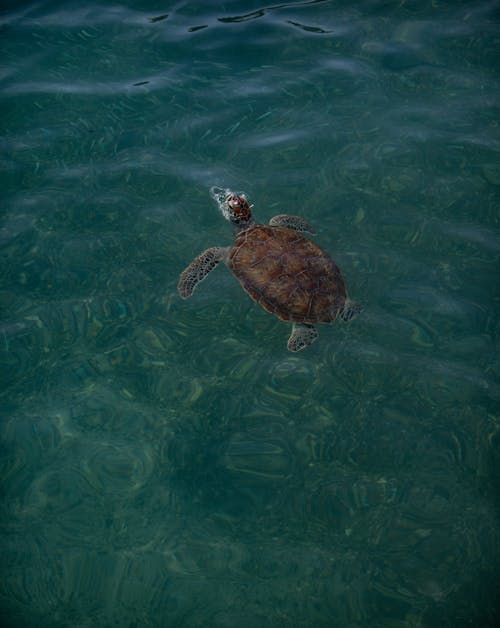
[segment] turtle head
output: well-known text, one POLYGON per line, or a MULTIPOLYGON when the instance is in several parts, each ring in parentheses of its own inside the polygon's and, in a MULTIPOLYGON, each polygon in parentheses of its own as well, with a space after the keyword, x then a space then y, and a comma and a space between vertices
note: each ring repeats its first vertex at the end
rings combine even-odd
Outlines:
POLYGON ((238 194, 230 190, 217 187, 211 187, 210 192, 211 196, 216 202, 223 216, 233 224, 238 231, 245 229, 253 223, 251 208, 244 193, 238 194))
POLYGON ((243 194, 239 195, 231 193, 226 197, 225 201, 227 209, 227 214, 230 221, 239 228, 243 227, 250 223, 252 220, 251 208, 247 200, 243 194))

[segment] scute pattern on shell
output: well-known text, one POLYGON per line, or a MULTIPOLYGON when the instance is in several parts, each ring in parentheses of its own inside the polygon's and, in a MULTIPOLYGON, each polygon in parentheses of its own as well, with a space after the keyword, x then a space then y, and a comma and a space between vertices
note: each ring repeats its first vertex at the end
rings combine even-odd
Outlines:
POLYGON ((333 321, 344 306, 346 295, 345 285, 339 268, 326 252, 299 232, 282 227, 259 225, 241 232, 237 235, 235 244, 230 253, 228 265, 230 269, 250 296, 267 310, 283 320, 306 323, 327 322, 333 321))

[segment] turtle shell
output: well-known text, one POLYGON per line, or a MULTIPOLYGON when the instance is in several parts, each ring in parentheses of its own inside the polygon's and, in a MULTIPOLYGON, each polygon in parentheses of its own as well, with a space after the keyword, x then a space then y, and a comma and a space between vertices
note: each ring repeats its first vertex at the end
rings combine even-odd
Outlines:
POLYGON ((283 320, 306 323, 327 322, 333 321, 344 306, 346 295, 344 280, 338 267, 328 254, 302 234, 294 230, 277 226, 257 225, 239 233, 229 255, 228 266, 251 297, 268 311, 283 320))

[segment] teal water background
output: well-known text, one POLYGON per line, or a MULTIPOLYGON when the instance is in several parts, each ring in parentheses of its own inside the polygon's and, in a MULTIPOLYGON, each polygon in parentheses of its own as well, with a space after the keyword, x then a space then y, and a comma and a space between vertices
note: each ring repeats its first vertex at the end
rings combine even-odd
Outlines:
POLYGON ((10 2, 0 13, 1 51, 1 379, 2 497, 0 591, 2 627, 164 626, 279 627, 487 627, 497 625, 500 558, 498 296, 500 149, 500 3, 488 1, 293 1, 263 5, 260 0, 222 2, 10 2), (364 313, 351 322, 320 326, 320 341, 297 355, 286 350, 289 327, 254 304, 224 267, 213 272, 187 302, 175 292, 179 273, 203 248, 231 243, 231 231, 208 194, 213 184, 246 192, 260 221, 284 212, 302 215, 317 228, 315 240, 332 254, 343 271, 350 294, 365 305, 364 313))

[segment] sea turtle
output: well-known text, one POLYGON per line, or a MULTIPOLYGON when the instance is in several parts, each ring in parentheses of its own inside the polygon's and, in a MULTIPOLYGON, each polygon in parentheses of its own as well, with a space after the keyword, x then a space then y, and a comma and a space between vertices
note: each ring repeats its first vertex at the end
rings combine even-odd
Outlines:
POLYGON ((303 232, 313 233, 312 228, 302 217, 282 214, 273 217, 267 226, 254 222, 246 196, 217 188, 212 188, 211 192, 223 214, 234 225, 235 241, 232 246, 209 248, 195 258, 181 274, 178 285, 179 294, 184 299, 190 297, 196 286, 223 260, 249 295, 266 310, 283 320, 293 322, 293 328, 287 344, 289 351, 298 351, 305 348, 317 339, 318 333, 313 324, 332 322, 339 316, 347 322, 362 309, 360 305, 347 299, 345 284, 338 266, 324 250, 304 236, 303 232))

